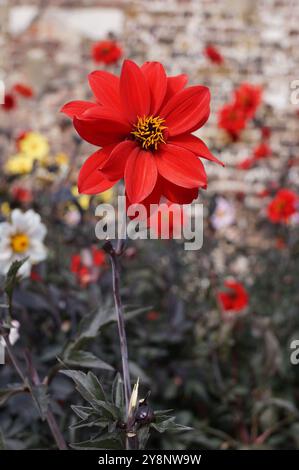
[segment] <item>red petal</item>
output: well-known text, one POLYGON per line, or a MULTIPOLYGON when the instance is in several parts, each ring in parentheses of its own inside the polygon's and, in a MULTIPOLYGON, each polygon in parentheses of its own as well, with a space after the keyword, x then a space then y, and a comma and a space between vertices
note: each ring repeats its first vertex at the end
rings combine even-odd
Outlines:
MULTIPOLYGON (((162 195, 161 190, 161 185, 160 178, 158 178, 154 188, 150 195, 145 198, 144 200, 140 201, 140 205, 141 204, 145 207, 147 215, 146 218, 149 218, 151 214, 150 211, 151 207, 149 207, 153 204, 157 205, 160 203, 161 195, 162 195)), ((128 210, 128 207, 132 204, 126 193, 126 207, 128 210)), ((128 216, 132 219, 134 219, 138 214, 134 215, 136 214, 128 216)), ((140 213, 139 216, 140 218, 140 213)))
POLYGON ((80 193, 89 194, 95 194, 104 191, 108 189, 114 185, 116 181, 111 181, 107 179, 100 173, 100 169, 107 160, 110 154, 114 147, 114 145, 111 145, 104 148, 93 153, 84 163, 79 173, 78 180, 78 189, 80 193))
POLYGON ((177 93, 183 89, 186 85, 188 81, 188 78, 186 74, 182 74, 175 76, 171 77, 167 77, 167 89, 164 101, 164 105, 165 104, 177 93))
POLYGON ((168 127, 169 135, 173 136, 185 133, 196 129, 206 121, 208 115, 210 99, 210 93, 208 88, 203 86, 194 86, 183 90, 172 97, 159 114, 161 117, 166 119, 166 126, 168 127))
POLYGON ((155 154, 157 166, 159 174, 169 181, 179 186, 186 188, 206 187, 207 183, 207 177, 203 166, 200 160, 191 152, 185 149, 177 147, 168 143, 162 147, 160 151, 155 154))
POLYGON ((60 112, 61 112, 71 117, 79 116, 85 111, 93 107, 97 106, 97 104, 95 103, 84 101, 76 100, 78 101, 72 101, 66 104, 61 108, 60 112))
POLYGON ((169 143, 189 150, 198 156, 217 163, 223 166, 225 165, 222 162, 212 154, 206 145, 202 140, 195 136, 190 134, 183 135, 177 136, 176 137, 169 139, 169 143))
POLYGON ((107 176, 110 179, 119 179, 123 178, 126 164, 128 157, 131 153, 136 147, 136 143, 132 141, 125 141, 118 144, 111 153, 108 160, 104 165, 102 169, 103 174, 107 176))
POLYGON ((147 62, 142 65, 141 69, 145 76, 150 90, 151 101, 150 114, 153 115, 157 114, 163 102, 165 95, 167 87, 167 79, 165 71, 163 65, 158 62, 147 62))
POLYGON ((151 152, 145 151, 138 147, 136 147, 131 153, 127 161, 124 175, 126 190, 129 198, 132 203, 138 203, 143 200, 152 192, 157 180, 157 170, 155 158, 151 152))
POLYGON ((133 62, 125 59, 122 69, 120 79, 120 93, 123 110, 126 116, 132 123, 136 122, 137 117, 142 117, 148 115, 150 110, 150 94, 148 85, 144 75, 140 68, 133 62))
POLYGON ((75 117, 73 123, 75 128, 81 137, 88 142, 94 145, 103 146, 119 142, 126 138, 130 130, 129 126, 122 122, 106 117, 100 118, 88 119, 84 116, 79 118, 75 117))
POLYGON ((88 75, 89 83, 94 95, 99 103, 104 106, 121 109, 121 106, 119 90, 119 78, 111 73, 104 71, 94 71, 88 75))
POLYGON ((198 187, 189 189, 178 186, 165 179, 160 176, 162 183, 162 193, 166 198, 172 202, 180 204, 190 204, 193 200, 197 198, 198 194, 198 187))

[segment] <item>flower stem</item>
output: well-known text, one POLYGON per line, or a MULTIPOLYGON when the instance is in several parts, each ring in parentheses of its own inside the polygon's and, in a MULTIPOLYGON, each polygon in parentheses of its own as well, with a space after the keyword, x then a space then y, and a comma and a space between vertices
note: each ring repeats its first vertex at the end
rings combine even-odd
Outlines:
MULTIPOLYGON (((61 450, 67 450, 67 446, 63 436, 58 426, 55 417, 49 407, 46 415, 46 419, 51 432, 54 438, 58 448, 61 450)), ((6 346, 7 352, 14 367, 21 380, 23 381, 24 387, 28 389, 34 401, 35 399, 32 391, 31 386, 28 380, 24 374, 20 365, 14 353, 8 338, 6 334, 3 336, 6 346)))
POLYGON ((120 289, 120 275, 118 257, 121 256, 123 249, 123 240, 118 239, 115 249, 110 241, 106 242, 104 249, 110 256, 112 268, 113 290, 114 300, 117 317, 118 328, 121 353, 125 400, 126 412, 126 430, 127 434, 126 441, 126 449, 131 450, 138 449, 138 440, 136 434, 132 432, 134 424, 134 420, 129 415, 129 409, 131 394, 132 394, 128 358, 128 351, 123 308, 121 300, 120 289), (132 435, 128 434, 132 433, 132 435))
POLYGON ((118 328, 120 343, 122 362, 124 389, 126 407, 126 411, 128 414, 129 405, 131 394, 131 385, 129 369, 128 358, 128 352, 123 309, 120 293, 120 278, 118 258, 119 254, 112 248, 109 252, 112 267, 113 287, 113 291, 115 306, 117 317, 118 328))

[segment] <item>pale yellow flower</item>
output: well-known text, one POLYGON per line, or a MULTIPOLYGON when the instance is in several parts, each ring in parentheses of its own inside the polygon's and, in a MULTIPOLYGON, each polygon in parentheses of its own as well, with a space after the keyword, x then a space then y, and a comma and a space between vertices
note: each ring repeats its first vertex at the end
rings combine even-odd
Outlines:
POLYGON ((48 141, 45 137, 38 133, 34 132, 28 132, 19 142, 19 148, 20 152, 31 158, 35 160, 43 160, 48 155, 49 151, 49 145, 48 141))
POLYGON ((103 202, 105 203, 109 203, 113 200, 115 195, 115 191, 114 188, 110 188, 99 195, 99 199, 103 202))
POLYGON ((60 152, 56 154, 54 158, 55 162, 58 166, 67 166, 69 162, 69 156, 66 154, 62 152, 60 152))
POLYGON ((24 154, 20 153, 9 157, 9 158, 7 162, 5 163, 4 168, 5 172, 6 172, 10 174, 27 174, 31 172, 33 167, 34 159, 24 154))
POLYGON ((75 197, 76 197, 78 203, 83 210, 87 210, 89 208, 91 196, 83 194, 79 194, 77 186, 73 186, 71 190, 72 195, 75 197))

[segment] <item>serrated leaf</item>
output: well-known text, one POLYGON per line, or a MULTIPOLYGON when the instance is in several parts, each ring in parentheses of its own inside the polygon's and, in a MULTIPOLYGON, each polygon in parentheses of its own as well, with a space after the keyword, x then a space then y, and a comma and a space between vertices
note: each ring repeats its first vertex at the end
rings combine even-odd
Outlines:
POLYGON ((37 408, 42 419, 43 420, 45 420, 48 409, 49 403, 49 397, 47 391, 47 386, 43 384, 38 384, 40 385, 35 385, 31 387, 31 392, 33 399, 34 402, 37 408))
POLYGON ((13 291, 17 282, 17 276, 18 272, 21 267, 28 259, 28 257, 27 257, 23 259, 18 261, 14 261, 11 265, 7 273, 5 282, 4 286, 4 290, 8 297, 11 302, 13 291))
POLYGON ((160 423, 151 423, 150 426, 160 433, 164 433, 165 431, 172 432, 190 431, 192 428, 182 425, 175 423, 175 417, 171 417, 160 423))
POLYGON ((82 371, 72 370, 62 370, 61 373, 71 378, 75 383, 76 387, 79 392, 88 402, 92 402, 94 400, 106 401, 106 397, 103 389, 101 384, 97 378, 92 372, 88 372, 88 374, 83 373, 82 371))
POLYGON ((144 449, 146 448, 146 444, 149 438, 150 433, 149 430, 150 429, 149 426, 142 426, 137 432, 139 447, 139 449, 144 449))
POLYGON ((79 418, 83 419, 87 419, 92 412, 93 412, 93 408, 79 405, 71 405, 71 409, 76 413, 79 418))
POLYGON ((64 355, 63 360, 67 365, 72 366, 77 366, 89 368, 97 368, 99 369, 113 371, 113 367, 108 364, 104 361, 97 357, 93 353, 86 351, 77 351, 75 350, 70 352, 66 357, 64 355))
POLYGON ((112 400, 115 405, 119 408, 122 408, 124 405, 124 386, 123 381, 121 376, 118 372, 113 382, 112 389, 112 400))
POLYGON ((81 450, 87 450, 96 449, 94 450, 100 449, 107 450, 111 449, 120 450, 122 449, 122 445, 120 440, 118 437, 114 437, 108 434, 105 434, 105 435, 93 440, 86 441, 77 443, 71 444, 71 448, 81 450))

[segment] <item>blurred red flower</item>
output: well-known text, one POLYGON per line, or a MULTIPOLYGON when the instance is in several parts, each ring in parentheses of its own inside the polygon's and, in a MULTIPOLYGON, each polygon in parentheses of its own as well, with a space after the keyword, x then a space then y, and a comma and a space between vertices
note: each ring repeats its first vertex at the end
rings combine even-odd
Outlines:
POLYGON ((247 157, 239 163, 237 164, 237 168, 242 170, 246 170, 252 168, 252 167, 254 163, 254 159, 251 157, 247 157))
POLYGON ((250 83, 243 83, 235 90, 234 99, 236 106, 242 109, 247 119, 253 118, 261 102, 262 96, 262 87, 249 84, 250 83))
POLYGON ((22 203, 31 202, 33 199, 33 195, 31 190, 18 186, 16 186, 12 188, 12 197, 17 201, 22 203))
POLYGON ((106 265, 106 256, 105 251, 92 246, 91 251, 87 250, 83 253, 77 254, 72 255, 71 260, 71 272, 75 274, 77 279, 81 286, 85 286, 92 282, 96 281, 98 274, 98 269, 95 269, 106 265))
POLYGON ((267 214, 270 221, 274 223, 287 223, 292 215, 297 211, 298 199, 298 195, 293 191, 285 188, 281 188, 277 193, 273 200, 269 203, 267 210, 267 214))
POLYGON ((241 132, 246 126, 246 116, 242 108, 234 103, 230 103, 223 106, 220 110, 218 116, 218 127, 225 130, 229 134, 233 140, 237 140, 241 132))
POLYGON ((210 91, 206 86, 185 87, 187 80, 186 76, 167 77, 162 64, 155 62, 147 62, 140 68, 132 61, 126 60, 123 65, 120 78, 104 71, 95 71, 89 75, 89 82, 97 102, 74 101, 64 105, 61 111, 73 118, 74 127, 82 138, 92 144, 103 147, 91 155, 84 164, 79 174, 78 187, 80 193, 95 194, 106 190, 124 177, 127 197, 131 203, 138 203, 145 200, 158 203, 162 195, 175 202, 182 203, 190 202, 197 197, 198 189, 207 186, 207 179, 204 167, 198 156, 222 164, 217 158, 213 156, 202 140, 190 133, 204 125, 209 116, 210 91))
POLYGON ((214 46, 210 44, 206 46, 204 50, 204 53, 209 60, 214 63, 218 65, 219 65, 223 64, 224 60, 223 56, 221 54, 218 49, 214 46))
POLYGON ((123 52, 121 48, 115 41, 109 40, 103 40, 93 44, 92 49, 92 54, 93 60, 97 63, 103 63, 107 65, 115 63, 122 57, 123 52))
POLYGON ((13 87, 13 91, 25 98, 30 98, 34 95, 33 90, 30 86, 28 86, 22 83, 16 83, 13 87))
POLYGON ((4 97, 4 103, 2 104, 2 108, 6 111, 10 111, 15 108, 16 108, 16 104, 17 105, 15 97, 10 93, 6 93, 4 97))
POLYGON ((146 316, 147 316, 147 319, 151 321, 156 321, 159 317, 160 316, 159 312, 158 312, 154 310, 150 311, 149 311, 146 316))
POLYGON ((262 142, 255 148, 253 152, 254 158, 255 159, 257 160, 269 157, 272 153, 272 149, 271 148, 267 143, 263 142, 262 142))
POLYGON ((222 291, 217 294, 218 300, 221 306, 224 311, 238 312, 242 310, 249 305, 249 297, 247 292, 244 286, 240 283, 236 281, 231 280, 227 280, 224 284, 228 291, 222 291))

